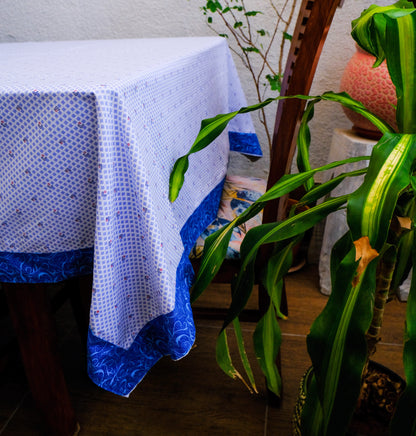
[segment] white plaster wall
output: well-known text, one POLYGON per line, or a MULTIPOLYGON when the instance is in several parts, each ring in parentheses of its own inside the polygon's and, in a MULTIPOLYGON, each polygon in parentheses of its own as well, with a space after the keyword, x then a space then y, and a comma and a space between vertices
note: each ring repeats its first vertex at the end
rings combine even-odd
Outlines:
MULTIPOLYGON (((199 8, 205 2, 200 0, 18 0, 0 0, 0 42, 88 39, 194 36, 212 35, 199 8)), ((354 51, 354 45, 349 35, 351 20, 359 15, 362 9, 377 1, 381 5, 389 4, 390 0, 345 0, 343 7, 338 10, 328 36, 311 93, 318 93, 327 90, 337 91, 343 68, 354 51)), ((312 140, 311 151, 313 164, 318 165, 326 162, 332 134, 334 128, 348 128, 351 124, 346 118, 340 108, 325 102, 316 112, 317 120, 312 123, 312 140)), ((266 173, 268 165, 267 157, 254 164, 243 158, 233 156, 232 171, 237 172, 242 168, 244 172, 262 176, 266 173)), ((255 102, 249 75, 236 59, 242 81, 249 103, 255 102)), ((269 0, 246 0, 251 8, 267 11, 269 0)), ((261 17, 266 26, 273 27, 267 14, 261 17)), ((261 142, 266 143, 258 126, 261 142)), ((8 62, 4 58, 0 62, 8 62)))

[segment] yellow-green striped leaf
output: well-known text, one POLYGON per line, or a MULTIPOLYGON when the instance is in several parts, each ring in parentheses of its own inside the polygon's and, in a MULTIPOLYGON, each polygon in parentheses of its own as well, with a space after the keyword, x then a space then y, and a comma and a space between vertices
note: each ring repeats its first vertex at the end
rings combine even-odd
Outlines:
POLYGON ((391 218, 400 192, 410 184, 411 169, 416 156, 416 135, 404 134, 389 134, 384 135, 373 150, 369 167, 363 183, 349 198, 347 220, 355 241, 366 235, 372 247, 378 251, 382 248, 387 236, 391 218))
POLYGON ((336 272, 331 295, 325 308, 315 321, 307 338, 308 351, 312 361, 316 383, 315 387, 308 395, 302 417, 303 436, 331 435, 336 436, 345 433, 359 395, 361 386, 361 375, 367 356, 366 332, 372 319, 372 307, 375 285, 376 260, 369 258, 364 262, 362 274, 356 277, 356 270, 363 261, 361 254, 357 252, 350 235, 346 235, 334 249, 340 251, 334 255, 341 260, 336 272))
POLYGON ((169 198, 171 202, 175 201, 179 194, 184 182, 185 174, 189 165, 189 156, 205 148, 223 132, 229 122, 236 116, 242 113, 246 113, 258 110, 277 100, 292 98, 296 98, 306 100, 323 100, 332 101, 340 103, 362 115, 368 119, 382 132, 394 131, 390 126, 381 119, 370 112, 360 103, 344 93, 337 93, 329 92, 319 96, 307 96, 303 95, 287 96, 282 96, 268 99, 263 102, 250 106, 244 107, 237 111, 226 114, 220 114, 215 117, 208 119, 202 121, 200 131, 194 143, 186 154, 178 159, 175 163, 171 172, 169 184, 169 198))
POLYGON ((412 2, 402 0, 392 5, 386 6, 382 6, 372 5, 367 9, 363 11, 360 17, 352 21, 352 35, 355 40, 362 48, 376 57, 376 61, 375 66, 379 66, 385 57, 385 53, 383 43, 385 40, 385 17, 389 14, 396 16, 409 13, 409 9, 413 9, 414 7, 412 2))
POLYGON ((416 133, 416 38, 416 11, 413 12, 399 17, 386 17, 386 36, 385 45, 386 61, 391 79, 396 88, 397 102, 396 119, 400 133, 416 133))
POLYGON ((391 79, 396 88, 397 102, 396 117, 399 133, 416 133, 416 97, 414 92, 416 83, 416 11, 412 2, 406 1, 400 1, 393 5, 382 7, 374 5, 364 11, 360 18, 353 21, 352 35, 356 41, 363 49, 376 56, 376 67, 386 58, 387 65, 391 79))

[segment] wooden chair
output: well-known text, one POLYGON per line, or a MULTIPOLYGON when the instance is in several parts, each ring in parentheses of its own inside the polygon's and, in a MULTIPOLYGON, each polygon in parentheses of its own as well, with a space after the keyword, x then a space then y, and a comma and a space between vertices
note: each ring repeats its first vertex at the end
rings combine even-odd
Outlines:
MULTIPOLYGON (((286 64, 281 91, 281 95, 308 94, 312 83, 318 62, 328 31, 337 7, 341 5, 340 0, 302 0, 286 64)), ((298 99, 280 100, 277 109, 270 161, 270 166, 267 184, 267 189, 274 185, 283 175, 289 172, 296 146, 296 138, 300 121, 306 102, 298 99)), ((287 199, 283 198, 277 201, 268 203, 263 212, 262 223, 274 222, 282 218, 285 212, 287 199)), ((256 321, 268 306, 268 294, 259 283, 259 310, 247 310, 242 313, 241 320, 256 321)), ((226 260, 214 280, 218 283, 230 283, 233 276, 237 273, 239 266, 239 260, 226 260)), ((196 317, 201 317, 213 319, 223 319, 227 311, 227 308, 212 308, 195 306, 193 310, 196 317)), ((263 264, 270 254, 273 247, 264 246, 259 254, 259 264, 263 264)), ((284 291, 282 303, 282 311, 287 313, 286 295, 284 291)), ((195 271, 199 269, 200 259, 193 259, 192 263, 195 271)))

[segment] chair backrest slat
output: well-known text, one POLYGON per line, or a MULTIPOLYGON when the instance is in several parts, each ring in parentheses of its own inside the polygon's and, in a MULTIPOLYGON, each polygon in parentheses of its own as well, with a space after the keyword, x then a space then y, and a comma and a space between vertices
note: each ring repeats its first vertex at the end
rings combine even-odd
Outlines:
MULTIPOLYGON (((281 95, 308 94, 310 90, 320 55, 331 23, 336 9, 339 4, 339 0, 303 0, 300 9, 286 64, 282 85, 281 95)), ((268 189, 272 186, 285 174, 289 172, 295 149, 297 131, 306 101, 295 99, 289 100, 280 100, 277 108, 270 163, 270 170, 268 180, 268 189)), ((271 222, 282 216, 285 207, 282 200, 279 207, 279 202, 269 203, 264 211, 263 222, 271 222)))

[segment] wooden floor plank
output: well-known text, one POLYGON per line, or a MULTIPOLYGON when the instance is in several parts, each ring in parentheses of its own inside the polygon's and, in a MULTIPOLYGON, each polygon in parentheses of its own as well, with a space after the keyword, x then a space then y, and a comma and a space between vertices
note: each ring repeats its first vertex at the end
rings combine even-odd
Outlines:
MULTIPOLYGON (((327 297, 320 294, 316 268, 310 266, 289 276, 287 281, 289 312, 289 320, 280 322, 283 333, 282 354, 283 397, 280 408, 267 407, 263 379, 257 365, 254 369, 261 393, 257 396, 251 395, 241 383, 232 380, 223 374, 215 362, 215 339, 221 323, 217 321, 197 320, 197 346, 182 360, 174 362, 167 358, 163 359, 154 367, 128 399, 116 396, 97 387, 87 377, 85 371, 85 353, 69 308, 62 308, 58 313, 61 323, 60 331, 65 374, 77 417, 81 425, 81 435, 91 436, 190 435, 291 436, 291 420, 300 378, 310 364, 306 349, 306 336, 313 320, 326 304, 327 297)), ((406 304, 393 301, 389 305, 385 320, 381 343, 377 347, 376 360, 403 375, 401 360, 403 325, 406 304)), ((2 373, 0 387, 0 428, 10 416, 16 404, 27 389, 24 378, 17 365, 12 365, 8 374, 2 373)), ((40 421, 29 395, 0 436, 40 436, 40 421)), ((227 304, 222 300, 229 291, 227 287, 210 287, 211 304, 227 304)), ((253 324, 243 323, 243 329, 248 347, 254 327, 253 324)), ((255 307, 256 299, 254 294, 251 304, 255 307)))

